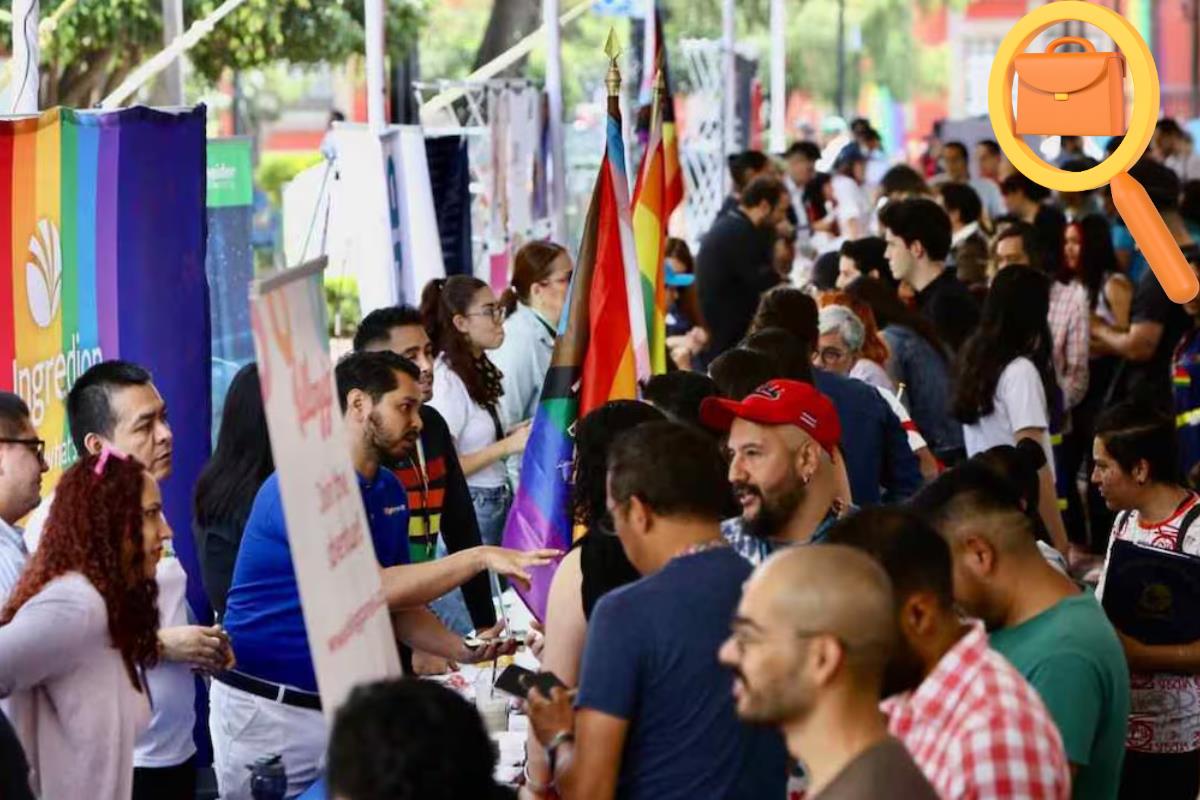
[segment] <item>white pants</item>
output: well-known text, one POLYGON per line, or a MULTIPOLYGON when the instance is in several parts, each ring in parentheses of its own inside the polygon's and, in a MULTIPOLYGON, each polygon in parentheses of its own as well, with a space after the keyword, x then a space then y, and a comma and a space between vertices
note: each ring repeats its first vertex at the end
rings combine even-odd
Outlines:
POLYGON ((322 712, 283 704, 213 681, 211 685, 209 722, 214 754, 214 768, 221 800, 251 800, 251 771, 247 767, 264 755, 280 754, 287 776, 289 798, 301 794, 323 775, 329 731, 322 712))

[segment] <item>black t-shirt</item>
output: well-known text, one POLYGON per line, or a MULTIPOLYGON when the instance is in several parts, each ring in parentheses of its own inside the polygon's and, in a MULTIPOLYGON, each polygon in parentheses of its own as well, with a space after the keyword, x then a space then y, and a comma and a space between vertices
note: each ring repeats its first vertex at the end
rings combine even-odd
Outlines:
POLYGON ((745 336, 763 293, 781 281, 773 266, 774 231, 757 227, 738 208, 719 216, 702 241, 696 264, 696 282, 702 313, 710 329, 711 341, 707 355, 710 360, 736 345, 745 336))
POLYGON ((1192 327, 1192 321, 1182 306, 1171 301, 1152 271, 1147 270, 1136 287, 1131 310, 1131 323, 1154 322, 1162 326, 1162 333, 1152 356, 1148 361, 1138 363, 1122 361, 1112 400, 1135 399, 1141 402, 1168 408, 1172 402, 1170 372, 1172 354, 1181 337, 1192 327))
POLYGON ((940 339, 956 353, 965 341, 974 331, 979 321, 979 310, 976 300, 963 283, 958 280, 953 270, 944 269, 939 276, 915 295, 919 312, 932 322, 940 339))
POLYGON ((29 767, 21 744, 6 716, 0 711, 0 797, 4 800, 34 800, 28 782, 29 767))

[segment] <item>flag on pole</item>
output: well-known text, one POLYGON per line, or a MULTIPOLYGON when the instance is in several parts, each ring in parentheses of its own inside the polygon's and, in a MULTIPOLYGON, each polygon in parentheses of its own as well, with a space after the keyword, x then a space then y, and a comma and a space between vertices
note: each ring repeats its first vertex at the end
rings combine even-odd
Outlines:
MULTIPOLYGON (((662 75, 663 96, 662 105, 662 136, 664 156, 665 185, 663 225, 683 202, 685 192, 679 152, 679 145, 665 36, 661 15, 656 2, 653 16, 654 42, 657 49, 654 61, 662 75)), ((646 28, 650 27, 649 17, 646 28)))
MULTIPOLYGON (((522 461, 521 479, 503 537, 504 546, 521 550, 544 548, 569 549, 574 537, 568 492, 573 478, 574 428, 576 421, 610 400, 635 398, 639 380, 650 375, 645 316, 633 237, 619 102, 620 76, 616 63, 615 35, 610 34, 607 51, 612 61, 607 82, 609 91, 606 146, 585 225, 582 243, 530 437, 522 461)), ((549 584, 557 565, 532 569, 532 588, 520 594, 537 619, 544 619, 549 584)))
POLYGON ((649 136, 634 195, 633 225, 641 280, 652 370, 655 375, 666 372, 666 302, 664 274, 667 217, 665 204, 666 198, 665 152, 663 146, 663 102, 665 95, 665 82, 660 68, 654 91, 649 136))

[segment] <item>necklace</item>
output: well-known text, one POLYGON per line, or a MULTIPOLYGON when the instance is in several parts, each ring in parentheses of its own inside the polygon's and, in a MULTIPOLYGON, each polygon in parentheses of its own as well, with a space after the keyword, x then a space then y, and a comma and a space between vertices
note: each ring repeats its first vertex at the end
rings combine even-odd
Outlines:
POLYGON ((673 556, 671 560, 674 560, 729 546, 727 541, 722 536, 708 541, 691 545, 673 556))

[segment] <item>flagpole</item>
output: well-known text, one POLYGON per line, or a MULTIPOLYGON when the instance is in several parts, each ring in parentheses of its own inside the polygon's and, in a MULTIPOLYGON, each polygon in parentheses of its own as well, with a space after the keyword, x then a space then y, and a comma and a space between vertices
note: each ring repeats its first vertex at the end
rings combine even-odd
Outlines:
MULTIPOLYGON (((723 118, 724 126, 723 155, 722 164, 727 163, 729 157, 738 150, 735 135, 736 101, 736 66, 735 43, 736 20, 735 13, 735 0, 724 0, 723 6, 722 47, 722 55, 724 78, 723 118)), ((726 194, 732 190, 731 177, 727 169, 721 169, 726 194)))
POLYGON ((364 15, 367 99, 367 122, 373 132, 381 132, 385 126, 384 101, 385 90, 384 71, 384 45, 383 0, 364 0, 364 15))
POLYGON ((543 0, 543 23, 547 31, 546 86, 548 105, 551 167, 549 189, 549 202, 554 242, 565 245, 567 240, 565 175, 566 175, 563 95, 562 78, 560 0, 543 0))
POLYGON ((12 52, 13 74, 11 114, 37 114, 40 79, 39 63, 40 57, 38 36, 39 30, 39 0, 14 0, 12 8, 12 52))
POLYGON ((776 154, 782 154, 786 147, 786 110, 787 100, 786 77, 786 15, 785 0, 771 0, 770 14, 771 36, 771 119, 770 150, 776 154))

